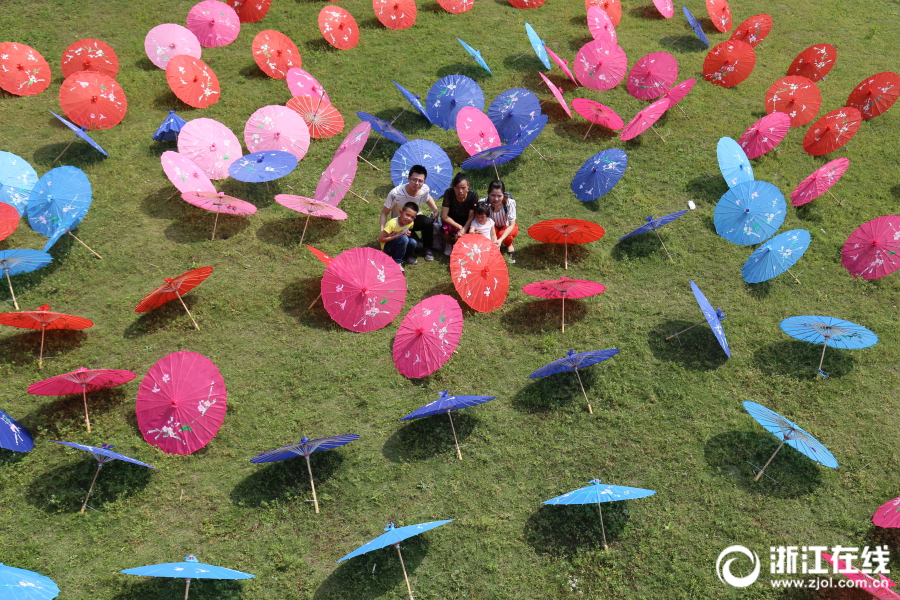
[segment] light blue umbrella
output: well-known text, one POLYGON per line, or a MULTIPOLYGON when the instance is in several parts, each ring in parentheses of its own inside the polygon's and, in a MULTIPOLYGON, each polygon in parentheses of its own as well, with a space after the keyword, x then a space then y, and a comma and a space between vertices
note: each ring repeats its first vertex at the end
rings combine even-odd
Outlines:
POLYGON ((524 146, 528 144, 518 142, 522 137, 521 132, 542 116, 540 101, 533 92, 524 88, 512 88, 501 93, 490 104, 487 114, 497 129, 504 144, 517 143, 524 146))
POLYGON ((177 115, 174 110, 169 110, 167 116, 151 138, 156 141, 167 141, 176 140, 181 129, 187 122, 177 115))
POLYGON ((52 237, 56 232, 57 227, 73 219, 79 219, 85 216, 92 202, 92 189, 89 179, 82 170, 72 166, 61 166, 53 169, 44 174, 31 191, 27 211, 28 219, 32 229, 46 237, 52 237))
POLYGON ((619 353, 619 349, 606 349, 608 350, 592 351, 577 353, 573 350, 568 350, 566 357, 555 361, 535 371, 528 376, 531 378, 542 378, 551 375, 565 372, 574 371, 588 405, 589 413, 593 414, 591 405, 578 372, 579 368, 590 366, 606 360, 614 356, 619 353))
POLYGON ((799 284, 800 282, 789 270, 803 255, 809 246, 811 237, 808 231, 801 229, 797 229, 782 233, 770 239, 754 251, 742 267, 742 275, 745 282, 752 283, 759 283, 771 279, 784 272, 788 272, 799 284))
POLYGON ((510 144, 487 149, 474 155, 464 161, 461 165, 462 169, 482 168, 494 166, 496 179, 500 179, 497 169, 497 165, 504 164, 516 158, 523 152, 524 148, 515 144, 510 144))
POLYGON ((525 27, 526 33, 531 44, 538 58, 545 67, 546 69, 550 70, 552 66, 550 59, 545 47, 545 43, 538 35, 532 26, 526 22, 525 27))
POLYGON ((56 243, 59 239, 68 233, 77 239, 79 239, 70 232, 74 229, 81 223, 82 219, 83 218, 77 217, 57 226, 55 232, 48 240, 42 250, 44 252, 48 252, 56 243))
POLYGON ((12 600, 51 600, 59 595, 60 589, 50 578, 28 570, 13 567, 0 563, 0 598, 12 600))
POLYGON ((479 51, 475 49, 459 38, 457 37, 458 41, 472 58, 492 76, 492 72, 491 70, 479 51))
POLYGON ((408 102, 423 116, 431 123, 431 119, 421 101, 421 97, 411 92, 399 84, 395 81, 392 82, 408 102))
POLYGON ((700 40, 702 42, 708 47, 711 46, 704 32, 701 24, 687 7, 683 7, 684 14, 691 28, 700 40))
POLYGON ((76 137, 66 147, 61 154, 54 159, 54 164, 77 139, 82 139, 89 143, 95 149, 105 156, 109 154, 86 133, 86 127, 79 127, 53 112, 54 111, 50 111, 54 116, 75 133, 76 137))
POLYGON ((363 121, 368 122, 375 131, 390 140, 400 144, 404 144, 409 140, 401 132, 390 123, 372 115, 359 110, 356 115, 363 121))
POLYGON ((31 190, 38 181, 37 173, 29 163, 20 157, 9 152, 0 151, 0 201, 11 205, 16 208, 20 217, 24 216, 31 190))
POLYGON ((115 460, 119 460, 148 468, 155 469, 155 467, 125 455, 112 451, 114 445, 108 444, 103 444, 99 447, 85 445, 77 443, 54 440, 54 442, 74 448, 90 452, 98 463, 98 467, 80 511, 82 515, 88 506, 87 502, 90 497, 92 490, 102 468, 106 463, 115 460))
POLYGON ((126 574, 156 577, 185 578, 186 582, 185 600, 187 600, 191 581, 193 579, 224 579, 233 580, 254 578, 254 575, 222 567, 199 563, 195 556, 191 555, 184 558, 186 562, 168 563, 153 565, 122 570, 121 573, 126 574))
POLYGON ((794 338, 814 344, 823 344, 823 349, 818 368, 818 373, 826 377, 827 375, 822 369, 825 351, 828 346, 846 349, 860 349, 869 347, 878 343, 878 336, 868 329, 855 323, 831 317, 807 315, 787 318, 780 323, 781 329, 787 334, 794 338))
POLYGON ((756 476, 755 481, 759 480, 782 446, 786 443, 814 461, 826 467, 838 469, 838 462, 828 449, 811 435, 792 422, 781 415, 757 403, 749 401, 744 401, 743 406, 752 417, 768 431, 780 439, 781 443, 756 476))
POLYGON ((780 227, 786 217, 786 205, 784 197, 780 190, 772 184, 764 181, 756 180, 737 184, 726 192, 717 203, 714 213, 714 223, 717 233, 726 240, 739 245, 749 245, 761 243, 773 235, 780 227))
POLYGON ((436 143, 426 140, 416 139, 403 144, 394 154, 391 160, 391 178, 395 187, 406 182, 411 167, 417 164, 425 167, 428 173, 426 182, 431 191, 432 197, 439 198, 450 185, 452 178, 452 164, 447 154, 436 143))
POLYGON ((459 460, 462 460, 460 448, 450 412, 456 410, 474 406, 488 402, 496 398, 489 396, 475 396, 465 395, 459 396, 455 395, 451 396, 448 390, 444 390, 440 394, 438 399, 424 406, 401 418, 402 421, 406 421, 446 413, 449 417, 459 460))
POLYGON ((680 211, 656 218, 651 216, 646 218, 646 223, 631 231, 620 238, 619 242, 633 236, 652 231, 656 234, 668 256, 672 261, 672 256, 668 251, 658 232, 661 227, 677 219, 687 213, 687 210, 680 211))
POLYGON ((443 77, 431 86, 426 97, 426 110, 432 122, 445 130, 455 130, 457 113, 464 107, 471 106, 480 110, 484 110, 484 96, 483 92, 476 82, 470 78, 463 75, 455 74, 443 77))
POLYGON ((29 249, 15 249, 0 251, 0 268, 4 271, 16 310, 20 310, 11 284, 10 277, 22 273, 32 272, 43 267, 52 262, 52 258, 48 253, 29 249))
POLYGON ((0 448, 4 448, 16 452, 27 452, 34 448, 33 439, 28 431, 4 411, 0 410, 0 448))
POLYGON ((583 202, 593 201, 609 192, 618 182, 624 174, 628 164, 627 154, 623 150, 616 148, 612 148, 600 151, 583 163, 576 173, 571 184, 571 189, 579 200, 583 202))
POLYGON ((653 490, 605 484, 599 479, 593 479, 590 485, 567 493, 543 502, 543 504, 552 505, 597 504, 600 515, 604 549, 608 549, 602 517, 601 503, 643 498, 657 493, 653 490))
POLYGON ((697 302, 704 316, 704 320, 697 323, 689 327, 666 338, 667 341, 705 322, 709 324, 715 337, 726 354, 730 358, 730 349, 721 323, 725 318, 725 312, 720 308, 715 310, 697 285, 690 279, 690 286, 697 302))
POLYGON ((728 137, 723 137, 718 141, 717 148, 717 159, 721 174, 730 188, 740 183, 748 182, 754 180, 754 176, 752 166, 743 149, 736 141, 728 137))

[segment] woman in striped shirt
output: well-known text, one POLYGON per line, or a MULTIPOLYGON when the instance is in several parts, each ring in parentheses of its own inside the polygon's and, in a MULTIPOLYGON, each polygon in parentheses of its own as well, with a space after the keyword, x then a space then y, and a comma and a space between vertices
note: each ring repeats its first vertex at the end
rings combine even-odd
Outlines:
POLYGON ((488 187, 488 197, 479 202, 486 202, 490 212, 490 218, 494 221, 498 247, 502 248, 504 244, 508 251, 510 263, 516 263, 514 256, 515 250, 513 244, 519 228, 516 222, 516 202, 506 192, 504 183, 500 180, 493 180, 488 187))

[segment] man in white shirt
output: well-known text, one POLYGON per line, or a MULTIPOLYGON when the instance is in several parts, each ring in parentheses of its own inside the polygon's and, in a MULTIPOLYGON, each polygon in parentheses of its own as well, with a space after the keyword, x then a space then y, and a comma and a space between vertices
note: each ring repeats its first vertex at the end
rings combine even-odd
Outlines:
POLYGON ((421 165, 413 165, 410 169, 408 175, 408 182, 392 189, 388 194, 380 215, 380 230, 384 230, 386 224, 389 218, 399 216, 405 204, 412 201, 420 207, 412 226, 413 237, 425 248, 425 261, 435 260, 432 250, 433 234, 433 219, 423 213, 421 205, 425 203, 431 210, 433 215, 438 213, 437 207, 430 195, 430 189, 425 183, 427 176, 427 169, 421 165), (421 232, 421 239, 415 234, 421 232))

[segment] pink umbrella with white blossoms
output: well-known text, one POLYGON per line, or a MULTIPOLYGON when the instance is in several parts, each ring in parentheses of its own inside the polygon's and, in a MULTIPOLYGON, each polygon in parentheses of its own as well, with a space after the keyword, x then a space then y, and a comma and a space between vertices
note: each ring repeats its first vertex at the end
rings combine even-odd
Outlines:
POLYGON ((568 61, 566 61, 553 52, 549 47, 545 45, 544 47, 548 54, 548 55, 554 62, 567 76, 576 86, 580 85, 570 70, 568 65, 568 61))
POLYGON ((75 371, 56 376, 34 383, 27 388, 27 393, 36 395, 53 396, 60 396, 80 394, 83 396, 87 432, 91 433, 91 428, 86 397, 86 393, 124 384, 134 379, 137 374, 126 370, 104 369, 88 369, 81 367, 75 371))
POLYGON ((690 119, 690 118, 679 104, 693 88, 697 79, 691 78, 685 80, 665 92, 664 97, 670 101, 670 106, 678 106, 684 116, 690 119))
POLYGON ((246 122, 243 134, 245 144, 251 153, 270 150, 289 152, 299 160, 305 156, 309 148, 310 142, 309 128, 301 116, 294 111, 282 105, 269 105, 256 110, 246 122))
POLYGON ((351 191, 350 188, 355 178, 358 165, 355 155, 343 153, 337 153, 321 176, 313 196, 315 200, 334 206, 338 205, 348 192, 368 203, 366 199, 351 191))
POLYGON ((678 77, 678 63, 674 56, 665 52, 654 52, 639 58, 629 73, 627 80, 627 91, 634 97, 641 100, 652 100, 665 94, 678 77))
POLYGON ((162 154, 161 159, 162 166, 167 177, 177 190, 175 193, 198 192, 216 192, 215 187, 209 178, 198 165, 185 156, 175 151, 167 151, 162 154))
POLYGON ((292 96, 297 96, 306 95, 316 97, 320 97, 326 102, 330 103, 330 98, 322 85, 310 74, 306 71, 300 68, 292 68, 287 71, 286 81, 288 88, 292 96))
POLYGON ((457 113, 456 122, 456 130, 461 143, 466 152, 471 156, 488 149, 502 145, 499 133, 490 118, 476 107, 464 107, 457 113))
POLYGON ((674 8, 672 0, 653 0, 654 5, 662 16, 667 19, 672 17, 674 14, 674 8))
POLYGON ((399 265, 385 252, 366 247, 348 249, 335 257, 326 269, 321 281, 321 293, 324 307, 334 321, 346 329, 358 332, 367 332, 383 328, 395 319, 404 304, 407 291, 406 281, 399 265))
POLYGON ((577 98, 572 101, 572 106, 576 111, 580 115, 592 123, 591 125, 583 138, 585 140, 593 124, 597 124, 612 130, 619 130, 624 126, 624 122, 618 114, 610 108, 598 102, 592 100, 581 98, 577 98))
POLYGON ((146 36, 144 46, 146 54, 153 64, 161 69, 165 69, 169 61, 177 55, 187 55, 197 58, 201 57, 202 49, 198 39, 191 31, 181 25, 173 24, 162 24, 151 29, 146 36))
MULTIPOLYGON (((853 587, 860 588, 879 600, 900 600, 900 595, 890 588, 897 586, 894 582, 880 573, 875 573, 879 575, 877 579, 870 574, 864 572, 852 566, 851 562, 846 562, 836 557, 822 551, 821 555, 825 561, 832 565, 835 573, 840 573, 855 583, 853 587)), ((887 569, 886 565, 889 558, 888 546, 884 546, 884 569, 887 569)), ((856 549, 853 549, 853 559, 857 558, 855 553, 856 549)))
POLYGON ((187 16, 187 28, 197 37, 202 47, 219 47, 228 45, 236 39, 240 31, 240 19, 232 7, 218 0, 203 0, 191 8, 187 16))
POLYGON ((617 34, 613 23, 607 12, 598 6, 590 6, 587 11, 587 22, 589 30, 594 40, 598 40, 607 45, 617 45, 617 34))
POLYGON ((759 157, 773 149, 784 139, 791 127, 791 119, 786 113, 774 112, 760 119, 744 132, 738 141, 739 145, 743 148, 747 157, 751 159, 759 157))
POLYGON ((450 296, 441 294, 426 298, 411 309, 401 323, 394 340, 392 354, 394 363, 399 372, 407 378, 420 378, 434 373, 451 357, 459 342, 463 328, 463 313, 457 301, 450 296))
POLYGON ((886 276, 900 269, 900 215, 885 215, 871 220, 859 226, 847 239, 841 251, 841 263, 854 277, 870 280, 886 276))
POLYGON ((282 206, 301 213, 307 215, 300 241, 302 245, 311 216, 316 216, 322 218, 333 220, 345 220, 349 216, 342 210, 329 204, 301 196, 285 194, 279 194, 273 198, 282 206))
MULTIPOLYGON (((790 195, 793 206, 799 206, 807 203, 827 192, 836 200, 838 200, 830 191, 831 186, 835 185, 848 168, 850 160, 843 157, 831 161, 818 169, 800 183, 790 195)), ((842 205, 842 201, 838 201, 838 205, 842 205)))
POLYGON ((363 120, 349 132, 339 146, 335 154, 353 155, 358 159, 365 162, 374 169, 379 171, 382 170, 360 155, 361 151, 368 139, 371 131, 371 124, 363 120))
POLYGON ((581 85, 599 91, 605 91, 613 88, 621 82, 627 72, 627 57, 623 49, 617 45, 604 45, 602 41, 594 40, 584 45, 577 53, 575 59, 575 73, 581 85))
POLYGON ((872 520, 875 525, 888 528, 900 528, 900 497, 889 501, 880 507, 877 512, 873 515, 872 520))
POLYGON ((665 140, 652 126, 670 107, 669 100, 665 98, 661 98, 637 113, 637 115, 625 126, 619 138, 623 141, 629 140, 644 132, 647 128, 651 128, 664 142, 665 140))
POLYGON ((242 149, 237 137, 227 126, 215 120, 207 118, 198 118, 187 122, 182 128, 178 137, 178 151, 198 165, 213 180, 225 179, 229 177, 228 169, 233 162, 242 156, 242 149))
POLYGON ((182 194, 182 198, 188 203, 208 211, 216 213, 211 239, 214 240, 217 227, 218 217, 220 213, 242 216, 247 215, 254 214, 257 210, 256 206, 248 202, 224 194, 220 192, 188 192, 182 194))
POLYGON ((544 82, 548 87, 570 119, 573 116, 564 98, 561 90, 546 77, 542 72, 538 73, 544 82))

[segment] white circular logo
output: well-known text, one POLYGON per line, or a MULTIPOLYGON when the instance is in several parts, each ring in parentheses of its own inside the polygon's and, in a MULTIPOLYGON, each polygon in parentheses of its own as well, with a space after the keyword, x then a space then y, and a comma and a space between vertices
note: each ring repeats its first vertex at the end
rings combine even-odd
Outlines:
POLYGON ((737 588, 743 588, 751 585, 758 579, 761 564, 758 555, 741 545, 732 545, 723 550, 719 555, 716 564, 716 571, 717 575, 722 582, 737 588), (737 577, 731 573, 731 564, 738 559, 737 557, 726 559, 723 565, 723 561, 729 554, 738 553, 743 555, 753 561, 754 565, 754 569, 749 575, 742 577, 737 577))

